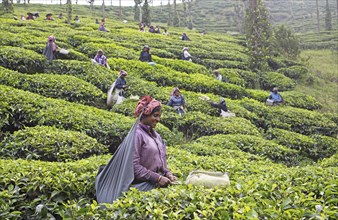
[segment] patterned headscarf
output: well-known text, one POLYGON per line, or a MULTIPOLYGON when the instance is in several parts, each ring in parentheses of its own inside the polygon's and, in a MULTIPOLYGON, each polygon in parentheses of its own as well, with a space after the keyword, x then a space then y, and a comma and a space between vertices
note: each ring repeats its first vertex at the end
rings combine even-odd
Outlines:
POLYGON ((180 92, 179 88, 177 87, 176 87, 172 90, 171 95, 172 96, 174 96, 176 91, 180 92))
POLYGON ((135 109, 134 114, 137 118, 143 111, 143 115, 149 116, 155 108, 161 106, 161 103, 158 101, 149 96, 143 96, 139 101, 135 109))
POLYGON ((119 73, 119 76, 127 76, 128 74, 125 70, 121 70, 119 73))
POLYGON ((48 37, 48 42, 50 42, 55 41, 55 37, 52 35, 48 37))

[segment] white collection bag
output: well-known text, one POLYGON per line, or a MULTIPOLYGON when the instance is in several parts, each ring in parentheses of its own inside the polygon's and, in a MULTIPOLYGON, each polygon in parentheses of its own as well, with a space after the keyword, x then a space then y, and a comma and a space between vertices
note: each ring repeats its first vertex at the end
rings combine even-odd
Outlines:
POLYGON ((227 112, 221 109, 221 114, 219 114, 223 117, 236 117, 236 114, 229 111, 227 111, 227 112))
POLYGON ((271 99, 267 99, 266 101, 266 105, 269 106, 270 106, 274 105, 274 101, 271 99))
POLYGON ((230 182, 229 177, 227 173, 216 172, 200 171, 194 171, 190 172, 184 184, 200 185, 211 188, 217 186, 225 186, 230 184, 230 182))

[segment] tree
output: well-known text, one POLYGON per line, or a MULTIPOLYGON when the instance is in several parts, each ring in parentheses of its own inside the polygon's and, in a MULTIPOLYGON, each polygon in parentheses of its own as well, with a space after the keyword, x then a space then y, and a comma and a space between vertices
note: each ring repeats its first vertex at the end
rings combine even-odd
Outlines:
POLYGON ((170 0, 168 0, 168 15, 167 24, 168 26, 172 26, 173 25, 172 16, 172 12, 170 2, 170 0))
POLYGON ((294 35, 291 30, 283 25, 278 27, 274 28, 274 34, 273 47, 275 51, 277 54, 275 55, 282 55, 288 58, 293 59, 297 57, 299 55, 300 51, 299 39, 294 35))
POLYGON ((90 9, 92 14, 93 8, 94 0, 88 0, 89 5, 90 3, 90 9))
POLYGON ((316 0, 316 5, 317 19, 317 31, 320 32, 320 24, 319 11, 318 0, 316 0))
POLYGON ((151 13, 149 3, 148 1, 150 0, 145 0, 142 8, 142 20, 146 25, 150 25, 151 23, 151 13))
POLYGON ((326 0, 326 9, 325 24, 325 29, 328 31, 332 30, 332 20, 331 13, 328 0, 326 0))
POLYGON ((173 26, 178 27, 180 26, 180 21, 179 16, 177 11, 177 7, 176 0, 173 1, 174 6, 174 10, 173 21, 173 26))
POLYGON ((14 11, 13 4, 11 0, 3 0, 2 3, 2 9, 4 13, 12 13, 14 11))
POLYGON ((72 15, 72 4, 71 0, 67 0, 67 23, 70 24, 71 23, 72 15))
POLYGON ((249 63, 250 61, 250 67, 254 70, 268 70, 268 56, 270 55, 271 39, 272 32, 271 29, 271 25, 269 19, 269 15, 264 5, 261 0, 251 0, 248 8, 246 11, 245 25, 246 39, 247 47, 249 48, 250 58, 249 63))
POLYGON ((244 19, 244 14, 245 16, 244 9, 244 4, 242 0, 236 0, 235 7, 234 5, 234 10, 236 15, 235 20, 237 26, 237 30, 241 33, 243 33, 243 24, 242 26, 244 19))
POLYGON ((192 3, 191 5, 192 1, 193 0, 187 0, 188 2, 188 28, 191 30, 193 27, 193 22, 191 13, 192 3))
POLYGON ((102 0, 102 18, 105 18, 105 0, 102 0))
POLYGON ((122 7, 121 0, 119 0, 119 16, 122 17, 122 7))
POLYGON ((141 23, 142 19, 142 16, 141 5, 143 1, 144 0, 134 0, 135 4, 134 9, 134 20, 136 21, 140 21, 141 23))

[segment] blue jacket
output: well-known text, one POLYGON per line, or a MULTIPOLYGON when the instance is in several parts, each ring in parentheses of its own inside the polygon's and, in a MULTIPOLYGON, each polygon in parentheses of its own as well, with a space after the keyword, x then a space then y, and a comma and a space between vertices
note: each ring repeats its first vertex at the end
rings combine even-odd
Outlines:
POLYGON ((185 100, 183 96, 175 97, 177 96, 171 96, 171 97, 168 103, 166 104, 169 106, 173 106, 171 107, 177 106, 181 106, 185 105, 185 100))
POLYGON ((280 94, 278 93, 270 92, 269 100, 270 99, 271 99, 275 102, 282 102, 283 100, 280 94))

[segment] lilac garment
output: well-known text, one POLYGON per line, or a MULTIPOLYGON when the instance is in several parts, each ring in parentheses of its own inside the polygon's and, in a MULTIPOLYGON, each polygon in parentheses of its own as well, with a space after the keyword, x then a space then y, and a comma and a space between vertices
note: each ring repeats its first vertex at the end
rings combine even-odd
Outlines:
POLYGON ((166 147, 161 138, 160 135, 148 126, 140 123, 137 128, 135 138, 135 149, 133 162, 134 170, 134 183, 137 183, 147 181, 153 183, 157 183, 158 179, 161 174, 166 175, 171 172, 167 169, 166 154, 166 147))
POLYGON ((98 64, 105 66, 106 64, 106 58, 103 54, 102 56, 96 55, 94 59, 98 64))
POLYGON ((98 29, 99 31, 103 31, 106 32, 107 31, 105 27, 103 26, 105 25, 100 25, 98 29))

